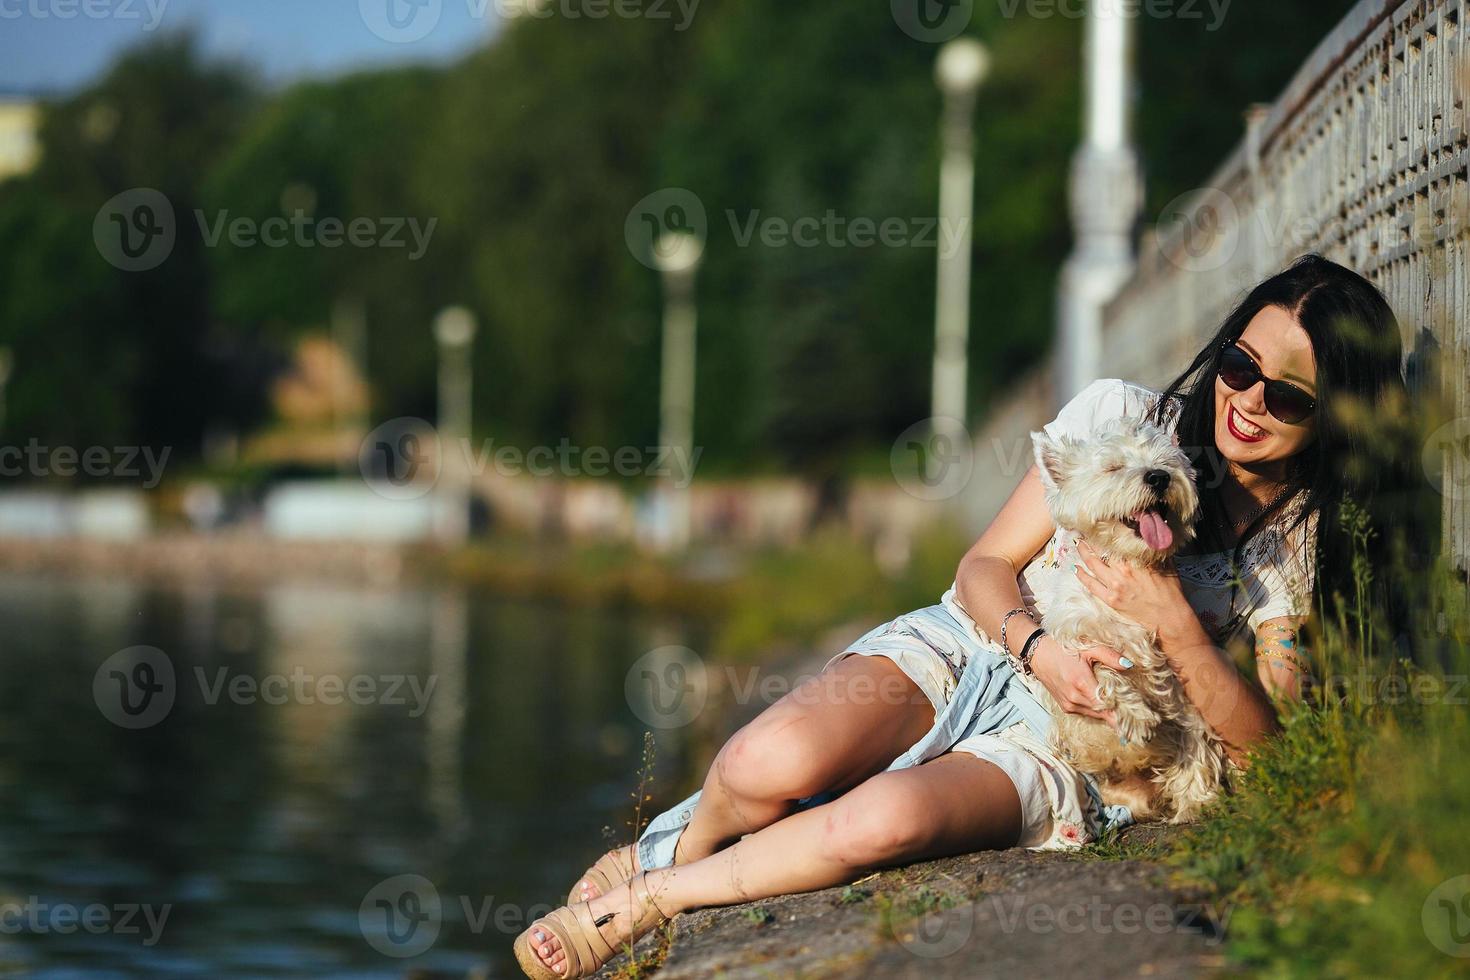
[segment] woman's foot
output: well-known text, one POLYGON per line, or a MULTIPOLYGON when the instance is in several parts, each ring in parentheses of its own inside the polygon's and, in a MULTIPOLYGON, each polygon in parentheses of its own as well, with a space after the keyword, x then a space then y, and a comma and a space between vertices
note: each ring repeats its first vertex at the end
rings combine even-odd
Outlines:
MULTIPOLYGON (((604 895, 594 898, 588 905, 592 920, 598 924, 597 930, 603 942, 617 952, 628 944, 634 942, 668 917, 660 906, 660 887, 667 876, 667 871, 654 871, 618 885, 604 895)), ((567 977, 568 959, 561 940, 538 922, 528 930, 531 949, 541 962, 559 977, 567 977)))
POLYGON ((635 844, 611 850, 587 870, 568 895, 569 904, 590 901, 601 896, 606 891, 625 882, 642 871, 638 861, 635 844))

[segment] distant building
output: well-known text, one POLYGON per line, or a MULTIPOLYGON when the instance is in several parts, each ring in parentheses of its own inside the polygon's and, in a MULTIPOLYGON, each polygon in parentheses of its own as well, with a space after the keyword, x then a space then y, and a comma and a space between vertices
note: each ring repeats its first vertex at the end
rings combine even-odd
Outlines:
POLYGON ((0 96, 0 180, 29 173, 39 161, 40 151, 38 132, 40 117, 40 106, 35 100, 21 97, 0 96))

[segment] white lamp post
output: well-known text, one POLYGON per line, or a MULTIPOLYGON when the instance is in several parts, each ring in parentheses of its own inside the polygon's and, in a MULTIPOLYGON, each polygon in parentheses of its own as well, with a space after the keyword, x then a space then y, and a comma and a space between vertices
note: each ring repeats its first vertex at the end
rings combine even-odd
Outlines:
POLYGON ((441 468, 438 487, 440 501, 436 511, 436 532, 440 542, 451 545, 463 542, 468 535, 471 487, 466 455, 470 443, 472 424, 472 389, 471 344, 477 329, 474 314, 462 307, 449 307, 437 315, 433 328, 439 351, 438 396, 438 424, 441 458, 441 468))
POLYGON ((973 38, 960 37, 943 45, 936 63, 935 79, 944 97, 939 211, 943 229, 954 237, 955 247, 951 255, 940 251, 937 264, 935 336, 931 417, 967 421, 967 359, 974 183, 973 122, 975 96, 989 69, 989 56, 985 47, 973 38))
POLYGON ((1075 236, 1074 250, 1063 269, 1058 296, 1058 399, 1065 402, 1096 378, 1100 369, 1102 311, 1134 272, 1135 260, 1131 236, 1142 201, 1142 181, 1137 157, 1131 142, 1129 102, 1132 84, 1132 49, 1135 18, 1118 4, 1092 4, 1088 7, 1085 38, 1085 141, 1073 159, 1070 194, 1075 236))
MULTIPOLYGON (((685 231, 669 231, 660 236, 654 251, 654 259, 662 276, 665 297, 661 372, 660 443, 662 451, 679 455, 677 459, 692 460, 697 321, 694 294, 695 277, 703 254, 703 241, 695 235, 685 231)), ((676 487, 669 476, 660 488, 661 521, 658 543, 667 550, 680 550, 689 544, 691 519, 688 487, 676 487)))

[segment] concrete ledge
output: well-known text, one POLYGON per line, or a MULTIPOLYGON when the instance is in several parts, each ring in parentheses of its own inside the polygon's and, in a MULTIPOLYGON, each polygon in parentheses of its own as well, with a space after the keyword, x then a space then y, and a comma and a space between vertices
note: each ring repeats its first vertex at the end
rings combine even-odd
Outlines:
MULTIPOLYGON (((1201 896, 1173 886, 1162 868, 1145 862, 1105 860, 1089 854, 1040 853, 1015 849, 936 860, 880 873, 846 887, 677 916, 669 956, 657 976, 670 980, 701 978, 838 977, 1195 977, 1224 967, 1222 930, 1230 915, 1201 896)), ((620 957, 601 976, 612 977, 627 961, 620 957)), ((1162 828, 1136 828, 1130 834, 1158 835, 1162 828)), ((652 938, 640 943, 640 950, 652 949, 652 938)))

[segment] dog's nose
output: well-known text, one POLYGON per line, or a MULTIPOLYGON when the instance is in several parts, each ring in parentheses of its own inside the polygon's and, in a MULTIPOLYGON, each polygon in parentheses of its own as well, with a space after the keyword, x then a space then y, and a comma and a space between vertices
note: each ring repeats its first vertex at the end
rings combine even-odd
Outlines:
POLYGON ((1167 491, 1171 482, 1170 474, 1166 470, 1158 469, 1153 469, 1146 472, 1144 476, 1144 482, 1151 488, 1160 494, 1167 491))

